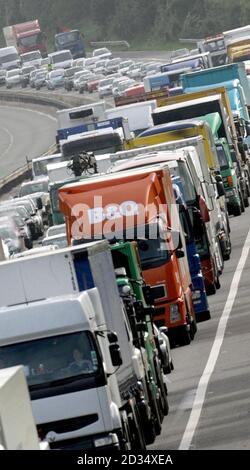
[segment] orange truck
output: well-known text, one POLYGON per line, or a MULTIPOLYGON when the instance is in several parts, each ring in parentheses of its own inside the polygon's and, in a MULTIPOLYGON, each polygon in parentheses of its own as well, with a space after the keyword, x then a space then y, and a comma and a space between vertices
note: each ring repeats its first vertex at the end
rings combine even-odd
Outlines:
POLYGON ((185 241, 179 220, 179 215, 175 201, 169 169, 156 165, 149 169, 138 169, 110 175, 89 178, 85 181, 63 186, 59 191, 59 197, 60 211, 65 215, 67 234, 69 245, 75 239, 81 239, 85 242, 95 239, 106 238, 116 240, 137 240, 142 267, 144 279, 153 289, 155 303, 154 322, 159 326, 168 326, 171 344, 188 345, 196 332, 196 324, 191 292, 192 284, 187 259, 185 241))

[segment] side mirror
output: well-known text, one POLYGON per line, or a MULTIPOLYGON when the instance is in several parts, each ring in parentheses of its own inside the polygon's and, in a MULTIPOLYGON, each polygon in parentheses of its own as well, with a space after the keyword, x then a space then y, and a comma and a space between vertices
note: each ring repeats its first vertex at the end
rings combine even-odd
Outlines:
POLYGON ((225 191, 224 187, 223 182, 219 182, 221 181, 217 182, 216 183, 218 195, 220 197, 225 196, 225 191))
POLYGON ((43 206, 42 200, 39 196, 36 200, 36 203, 38 210, 42 210, 43 206))
POLYGON ((246 130, 247 136, 250 136, 250 124, 248 121, 245 126, 246 126, 246 130))
POLYGON ((117 343, 118 339, 117 334, 114 332, 109 332, 107 336, 109 341, 109 343, 117 343))
POLYGON ((183 250, 179 249, 176 250, 176 255, 178 259, 185 257, 185 254, 183 250))
POLYGON ((113 366, 117 367, 121 366, 123 361, 122 360, 120 346, 117 344, 113 344, 109 347, 111 358, 111 359, 113 366))
POLYGON ((168 333, 168 327, 164 326, 163 326, 159 328, 159 331, 164 334, 167 335, 168 333))

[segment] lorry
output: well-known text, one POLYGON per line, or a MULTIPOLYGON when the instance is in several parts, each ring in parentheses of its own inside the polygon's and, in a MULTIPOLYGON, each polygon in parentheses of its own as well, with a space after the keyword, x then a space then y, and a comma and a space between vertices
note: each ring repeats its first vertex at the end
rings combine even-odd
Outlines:
MULTIPOLYGON (((221 255, 219 241, 216 235, 218 230, 219 217, 219 213, 217 209, 216 198, 215 185, 208 167, 205 155, 203 139, 200 135, 180 140, 169 140, 166 134, 165 139, 160 141, 163 143, 157 143, 158 139, 148 139, 148 146, 144 146, 146 138, 140 149, 140 138, 136 139, 136 149, 122 152, 110 156, 111 161, 115 166, 111 171, 116 171, 116 165, 120 168, 120 159, 129 158, 147 154, 153 152, 172 151, 169 160, 180 159, 185 160, 186 166, 178 168, 177 174, 182 176, 186 190, 184 195, 185 201, 189 207, 195 208, 195 221, 200 212, 201 217, 198 223, 200 229, 197 233, 195 241, 197 250, 200 257, 207 295, 213 295, 220 286, 219 273, 222 267, 221 255), (209 216, 207 213, 208 208, 209 216)), ((161 157, 157 156, 158 160, 166 160, 167 152, 161 157)))
POLYGON ((210 53, 213 68, 214 67, 226 64, 227 54, 227 53, 223 34, 218 34, 216 35, 207 37, 203 39, 197 41, 197 46, 199 50, 201 53, 208 52, 210 53))
POLYGON ((107 242, 102 241, 18 259, 1 264, 0 279, 12 279, 16 285, 15 296, 1 295, 0 321, 2 333, 0 351, 4 350, 6 359, 14 366, 16 361, 24 363, 31 396, 33 412, 40 437, 46 436, 52 449, 92 449, 98 451, 120 449, 145 449, 145 438, 152 437, 152 429, 157 418, 159 432, 163 413, 160 414, 162 404, 167 403, 166 390, 158 387, 156 396, 159 416, 155 417, 154 412, 150 406, 147 391, 153 379, 148 384, 145 372, 146 355, 144 350, 134 346, 132 333, 126 311, 119 295, 110 249, 107 242), (75 348, 80 352, 86 363, 80 371, 72 368, 72 351, 75 359, 75 348), (30 280, 37 272, 37 283, 30 284, 30 280), (10 329, 11 318, 15 324, 10 329))
POLYGON ((209 51, 208 53, 203 53, 199 54, 191 55, 179 58, 172 61, 161 66, 161 72, 176 71, 179 69, 188 68, 192 69, 192 71, 198 70, 205 69, 212 67, 212 64, 209 51))
MULTIPOLYGON (((194 118, 203 119, 208 123, 211 129, 216 145, 218 156, 221 160, 219 163, 226 193, 227 202, 229 213, 237 216, 241 214, 242 206, 248 204, 248 194, 246 186, 244 192, 244 187, 241 181, 242 176, 239 167, 241 160, 240 154, 238 152, 238 165, 233 163, 230 150, 230 145, 232 146, 234 141, 228 125, 231 116, 227 114, 227 111, 224 105, 222 96, 218 94, 213 94, 206 95, 206 91, 198 93, 188 93, 167 99, 165 103, 169 105, 164 108, 166 112, 165 114, 167 121, 175 121, 181 119, 190 119, 194 118)), ((233 120, 231 118, 231 127, 234 126, 233 120)))
POLYGON ((71 31, 67 31, 61 32, 55 35, 55 50, 58 51, 67 49, 71 52, 73 59, 84 57, 86 57, 86 54, 84 41, 83 36, 80 32, 79 30, 69 30, 71 31))
MULTIPOLYGON (((58 130, 57 133, 57 141, 65 139, 72 133, 77 133, 82 132, 82 126, 85 124, 93 124, 98 121, 102 121, 106 119, 105 111, 106 109, 106 105, 105 101, 100 101, 100 102, 84 105, 77 107, 57 111, 58 130)), ((91 128, 88 130, 94 130, 91 128)))
POLYGON ((160 73, 153 75, 146 76, 143 80, 145 92, 153 92, 157 90, 161 90, 163 88, 171 89, 180 86, 181 79, 180 78, 183 73, 191 72, 192 71, 191 67, 182 68, 177 70, 173 70, 160 73))
POLYGON ((223 270, 223 260, 220 245, 221 236, 224 240, 225 233, 222 231, 221 224, 223 220, 226 224, 225 216, 224 190, 219 183, 215 193, 216 181, 213 172, 210 168, 218 168, 219 164, 218 157, 210 128, 204 121, 184 121, 156 126, 146 131, 130 142, 126 149, 142 147, 159 144, 167 144, 172 145, 176 148, 187 146, 190 140, 202 136, 198 143, 197 152, 193 153, 195 164, 201 166, 200 173, 200 181, 206 183, 201 186, 205 192, 205 199, 211 215, 211 224, 209 224, 210 236, 210 242, 213 248, 213 253, 214 257, 213 264, 213 269, 210 265, 209 270, 211 276, 207 281, 206 287, 208 293, 215 293, 216 289, 220 287, 219 277, 223 270), (220 191, 220 198, 219 196, 218 191, 220 191))
MULTIPOLYGON (((239 80, 239 85, 242 89, 245 96, 246 103, 244 105, 250 106, 250 90, 246 73, 245 68, 243 63, 237 63, 233 64, 229 64, 209 69, 202 71, 197 71, 191 74, 189 73, 182 75, 182 85, 184 89, 198 87, 213 85, 213 87, 221 86, 225 86, 224 83, 229 83, 235 80, 239 80)), ((233 103, 230 98, 232 110, 236 109, 232 105, 233 103)))
POLYGON ((155 303, 155 310, 153 319, 157 326, 165 326, 169 328, 168 334, 172 344, 189 344, 196 331, 196 325, 192 300, 191 281, 185 249, 185 242, 179 221, 178 213, 174 201, 174 197, 170 175, 166 169, 162 170, 156 167, 150 170, 145 169, 125 172, 121 174, 101 176, 66 185, 59 189, 59 207, 65 218, 68 242, 78 238, 88 240, 105 237, 111 240, 134 240, 138 241, 138 246, 143 275, 146 283, 155 288, 158 298, 155 303), (163 234, 172 227, 167 237, 163 234))
POLYGON ((37 432, 32 412, 30 399, 25 376, 25 370, 23 366, 10 367, 4 368, 5 357, 0 356, 0 420, 1 424, 0 433, 0 450, 48 450, 48 443, 44 442, 39 442, 39 438, 37 432))
POLYGON ((155 108, 156 110, 157 104, 155 100, 150 100, 148 101, 138 102, 131 104, 125 105, 121 105, 118 107, 106 109, 106 119, 123 118, 127 119, 130 132, 137 134, 142 131, 153 125, 151 114, 155 108))
POLYGON ((250 55, 250 25, 246 26, 223 32, 225 44, 229 63, 236 62, 241 62, 249 59, 250 55))
POLYGON ((115 97, 115 105, 116 107, 124 105, 132 104, 138 102, 154 100, 158 101, 157 102, 157 106, 159 106, 161 102, 162 98, 163 100, 169 96, 169 90, 165 88, 163 89, 157 90, 149 92, 142 92, 142 93, 131 96, 127 96, 115 97))
POLYGON ((6 70, 15 69, 19 67, 20 65, 20 59, 18 55, 17 50, 14 46, 10 46, 8 47, 0 48, 0 69, 6 70))
POLYGON ((14 25, 4 27, 3 32, 7 47, 8 46, 15 46, 19 54, 21 54, 35 50, 40 50, 42 57, 47 57, 47 49, 46 36, 41 30, 38 19, 14 25))
MULTIPOLYGON (((176 202, 179 207, 179 213, 183 231, 185 234, 185 239, 188 261, 192 282, 192 293, 196 322, 204 321, 211 318, 201 268, 200 258, 195 243, 200 244, 202 238, 206 237, 206 229, 197 208, 198 195, 196 194, 191 175, 189 172, 185 151, 180 150, 176 152, 153 151, 152 147, 144 149, 145 153, 134 157, 132 156, 137 154, 137 150, 133 151, 124 152, 118 156, 118 162, 112 169, 112 173, 136 168, 153 166, 157 163, 162 165, 167 164, 171 172, 176 202), (189 209, 184 198, 184 193, 189 204, 189 209), (190 202, 191 193, 194 196, 190 202), (187 182, 189 188, 187 191, 187 182), (197 223, 199 227, 197 230, 197 223), (191 214, 189 212, 190 208, 191 214)), ((116 154, 110 157, 112 161, 115 162, 116 154)), ((202 245, 204 260, 204 242, 202 245)))

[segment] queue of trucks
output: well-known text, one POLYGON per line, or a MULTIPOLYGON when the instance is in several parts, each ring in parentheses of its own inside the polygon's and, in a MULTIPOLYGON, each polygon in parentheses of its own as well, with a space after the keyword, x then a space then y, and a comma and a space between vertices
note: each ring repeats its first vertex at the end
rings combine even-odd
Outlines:
POLYGON ((249 119, 250 91, 243 64, 236 63, 212 67, 210 54, 206 52, 185 60, 175 59, 176 69, 167 64, 162 70, 164 89, 157 91, 158 77, 147 78, 148 91, 136 95, 115 99, 115 108, 108 108, 104 101, 57 111, 58 126, 56 138, 57 153, 32 159, 32 176, 35 182, 45 177, 49 184, 51 225, 65 224, 68 247, 25 252, 20 256, 6 259, 5 250, 1 249, 0 278, 0 367, 12 367, 22 364, 27 381, 36 428, 41 442, 48 442, 51 449, 75 449, 101 451, 144 450, 161 432, 163 420, 169 413, 167 375, 174 367, 170 348, 187 346, 194 340, 200 323, 213 318, 208 297, 220 289, 224 265, 231 255, 230 224, 229 215, 242 218, 250 198, 249 119), (171 94, 168 88, 172 71, 180 70, 178 77, 181 93, 171 94), (9 291, 10 282, 16 289, 9 291))
MULTIPOLYGON (((47 37, 40 27, 39 20, 35 19, 27 22, 6 26, 3 29, 3 35, 7 46, 0 48, 0 67, 6 70, 18 68, 20 66, 21 60, 25 60, 25 65, 28 65, 26 60, 30 57, 33 61, 32 64, 37 65, 40 65, 42 58, 46 58, 48 54, 47 37), (35 58, 37 63, 33 62, 35 58), (33 56, 37 53, 37 57, 33 56)), ((71 30, 67 29, 54 35, 54 47, 55 51, 69 51, 71 59, 86 57, 85 44, 84 39, 79 30, 71 30)))

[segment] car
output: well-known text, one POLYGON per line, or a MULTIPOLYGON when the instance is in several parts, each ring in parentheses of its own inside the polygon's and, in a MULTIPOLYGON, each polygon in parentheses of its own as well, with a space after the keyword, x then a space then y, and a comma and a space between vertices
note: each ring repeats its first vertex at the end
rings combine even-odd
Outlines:
POLYGON ((6 79, 5 81, 6 74, 6 70, 0 70, 0 85, 2 85, 6 84, 6 79))
POLYGON ((159 354, 164 374, 168 374, 171 373, 174 368, 172 356, 171 352, 169 339, 167 335, 168 331, 168 327, 163 327, 157 328, 156 324, 153 324, 153 328, 155 337, 158 342, 158 344, 159 354))
POLYGON ((21 54, 20 53, 21 64, 26 66, 33 65, 36 67, 40 67, 42 58, 41 53, 39 50, 36 50, 21 54))
POLYGON ((67 91, 71 91, 73 87, 73 82, 75 73, 81 71, 83 71, 83 68, 79 66, 74 66, 65 70, 64 77, 64 87, 67 91))
POLYGON ((108 77, 101 80, 100 81, 98 86, 98 90, 99 98, 102 98, 109 95, 112 95, 112 91, 114 79, 113 77, 108 77))
POLYGON ((49 53, 48 55, 49 59, 49 63, 51 64, 53 70, 56 69, 68 68, 72 66, 72 63, 73 59, 70 50, 62 50, 57 52, 49 53))
POLYGON ((127 72, 131 66, 132 64, 133 66, 134 62, 133 60, 128 60, 120 62, 118 69, 118 70, 122 75, 126 75, 127 72))
POLYGON ((49 227, 46 233, 46 237, 49 237, 60 234, 65 234, 66 232, 66 224, 59 224, 61 225, 56 225, 49 227))
POLYGON ((47 75, 46 71, 42 70, 38 70, 33 80, 32 84, 35 89, 38 90, 42 87, 46 85, 46 79, 47 75))
POLYGON ((6 89, 10 89, 15 86, 21 84, 21 69, 19 68, 17 69, 15 69, 7 70, 5 78, 6 89))
POLYGON ((120 58, 113 58, 109 60, 106 66, 106 72, 107 74, 111 74, 118 71, 119 67, 120 62, 121 64, 122 59, 120 58))
POLYGON ((33 65, 26 65, 21 68, 21 87, 24 88, 29 84, 30 78, 30 74, 35 70, 37 70, 35 66, 33 65))
POLYGON ((111 59, 112 57, 112 53, 108 48, 104 47, 103 48, 99 48, 94 50, 93 53, 93 57, 98 57, 98 59, 102 58, 103 59, 111 59))
POLYGON ((46 78, 46 83, 48 91, 49 90, 54 90, 55 88, 59 88, 64 86, 64 69, 57 68, 56 70, 51 70, 53 71, 49 72, 46 78))
POLYGON ((127 77, 122 81, 120 81, 112 90, 113 97, 122 96, 124 91, 130 87, 135 85, 136 83, 136 81, 127 77))
POLYGON ((24 245, 23 238, 18 231, 15 226, 10 222, 12 221, 5 220, 8 218, 3 218, 5 219, 0 220, 0 238, 4 241, 8 248, 9 254, 12 255, 12 254, 21 252, 24 248, 24 245))
POLYGON ((99 86, 100 81, 106 77, 102 74, 95 74, 94 76, 87 81, 86 85, 86 89, 89 93, 93 93, 93 92, 97 91, 97 90, 99 86))
POLYGON ((60 248, 64 248, 68 246, 67 240, 66 233, 62 233, 60 234, 54 235, 47 237, 45 237, 42 241, 42 246, 55 245, 59 247, 60 248))

